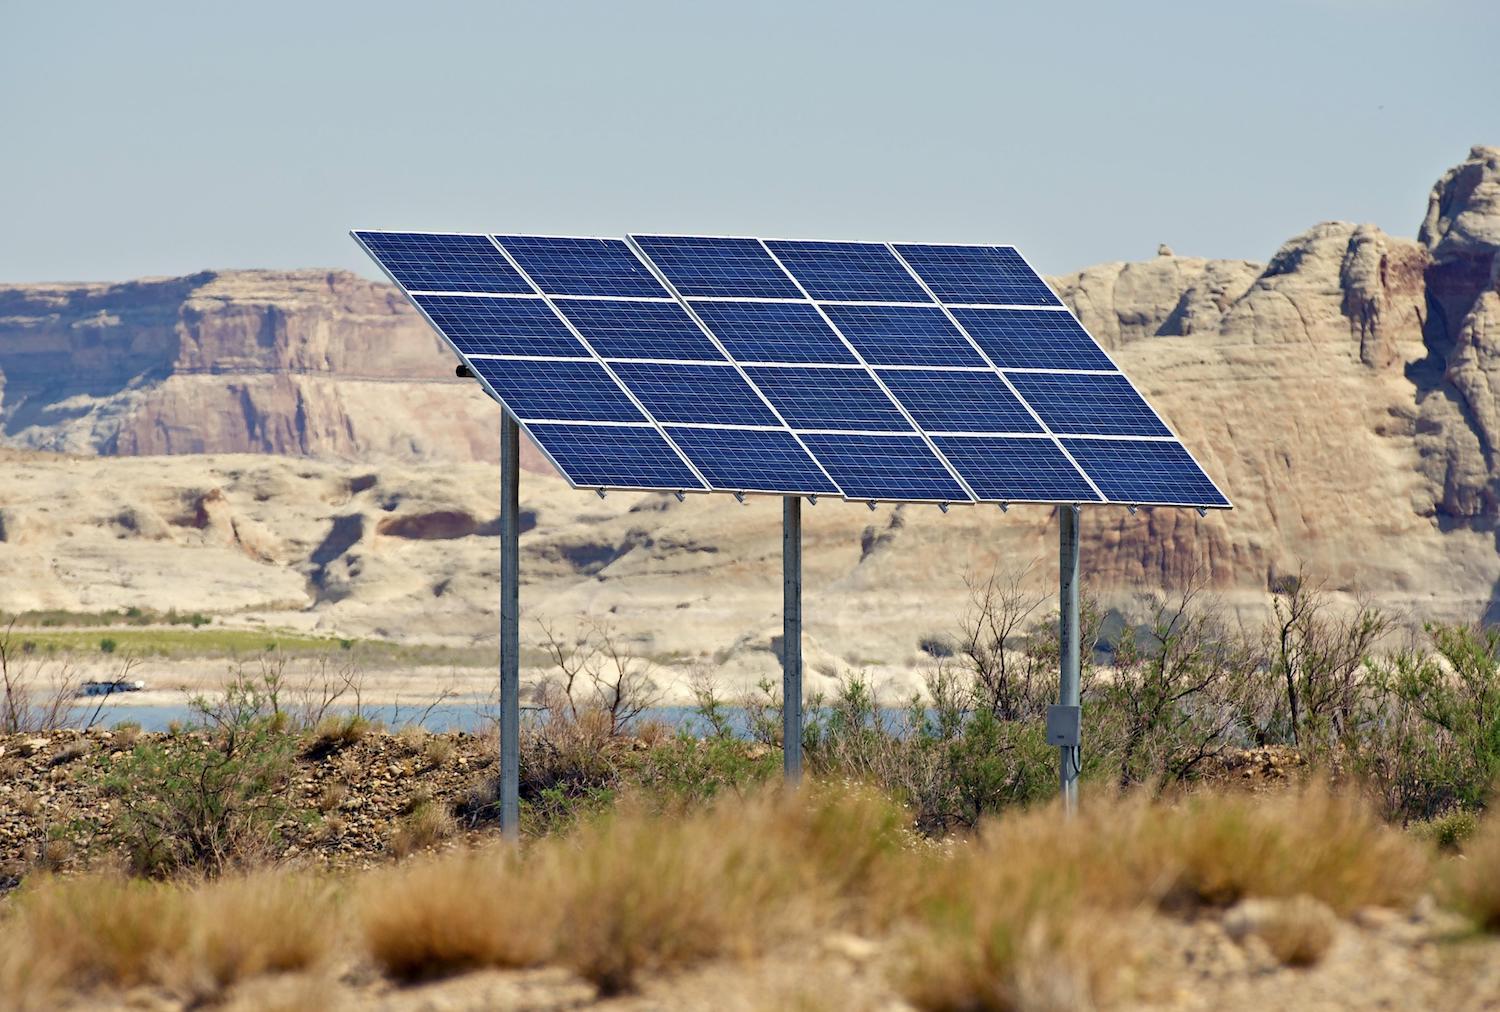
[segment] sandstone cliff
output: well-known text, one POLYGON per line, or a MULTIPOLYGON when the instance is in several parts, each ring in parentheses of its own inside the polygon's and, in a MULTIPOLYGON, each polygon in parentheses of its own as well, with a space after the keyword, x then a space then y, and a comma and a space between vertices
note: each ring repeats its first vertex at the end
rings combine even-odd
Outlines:
MULTIPOLYGON (((7 445, 60 452, 131 455, 244 452, 370 459, 492 459, 499 451, 495 408, 472 383, 455 379, 451 354, 395 289, 342 272, 304 270, 205 272, 190 277, 111 284, 0 286, 0 433, 7 445)), ((544 466, 539 454, 530 455, 531 466, 544 466)))

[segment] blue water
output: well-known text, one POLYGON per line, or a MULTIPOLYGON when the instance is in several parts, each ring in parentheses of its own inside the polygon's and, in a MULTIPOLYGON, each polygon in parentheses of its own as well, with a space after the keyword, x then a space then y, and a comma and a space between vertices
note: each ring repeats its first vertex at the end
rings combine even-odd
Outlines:
MULTIPOLYGON (((394 730, 409 724, 416 724, 430 731, 457 731, 472 732, 493 730, 495 723, 493 704, 474 701, 449 703, 427 710, 410 706, 363 706, 360 711, 363 716, 394 730)), ((111 728, 121 722, 133 722, 149 733, 167 731, 172 724, 191 726, 204 723, 203 716, 186 705, 132 705, 107 702, 101 707, 96 699, 76 703, 73 712, 80 726, 91 722, 94 727, 111 728)), ((703 736, 711 732, 710 724, 693 708, 684 706, 664 706, 646 709, 637 720, 658 722, 677 730, 703 736)), ((749 737, 749 713, 742 708, 725 706, 722 710, 729 729, 737 737, 749 737)), ((905 710, 887 709, 882 711, 882 719, 889 730, 897 730, 906 714, 905 710)), ((345 716, 352 712, 349 707, 329 710, 332 715, 345 716)), ((536 711, 523 707, 523 715, 542 716, 536 711)))

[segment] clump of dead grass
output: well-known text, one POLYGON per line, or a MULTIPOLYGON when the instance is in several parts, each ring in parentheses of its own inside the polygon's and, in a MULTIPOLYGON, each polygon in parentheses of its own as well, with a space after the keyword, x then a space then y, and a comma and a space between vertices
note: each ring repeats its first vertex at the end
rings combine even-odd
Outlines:
POLYGON ((77 994, 155 984, 190 1000, 209 1000, 240 980, 265 973, 308 969, 323 962, 337 940, 337 925, 330 923, 327 884, 292 873, 264 872, 241 878, 228 878, 194 887, 96 874, 68 879, 43 877, 27 883, 0 925, 0 988, 20 1006, 48 1007, 63 987, 77 994))
POLYGON ((1461 856, 1448 861, 1442 881, 1442 894, 1448 905, 1470 919, 1481 930, 1500 934, 1500 815, 1491 814, 1467 843, 1461 856))
POLYGON ((640 976, 721 956, 751 955, 795 926, 812 929, 867 898, 877 865, 898 850, 904 818, 894 806, 867 791, 818 789, 799 796, 774 792, 718 805, 680 818, 664 819, 630 805, 586 824, 568 837, 539 840, 522 852, 504 848, 453 855, 385 873, 366 890, 361 916, 365 941, 376 962, 403 978, 485 965, 518 966, 549 962, 568 966, 609 994, 630 988, 640 976))
POLYGON ((549 870, 535 865, 523 867, 520 851, 508 846, 492 846, 480 849, 414 859, 404 865, 371 873, 360 882, 357 921, 363 944, 377 964, 393 977, 409 980, 446 975, 480 967, 526 967, 544 962, 553 952, 559 917, 549 870))
POLYGON ((1345 913, 1362 906, 1409 906, 1430 882, 1430 853, 1407 836, 1382 824, 1359 797, 1314 785, 1278 796, 1200 795, 1170 805, 1141 798, 1091 798, 1077 819, 1066 820, 1051 806, 997 819, 948 860, 922 862, 902 873, 905 890, 889 890, 888 922, 906 938, 903 989, 912 1003, 926 1009, 1004 1009, 1057 1002, 1090 1004, 1109 994, 1123 965, 1129 940, 1110 929, 1132 911, 1224 907, 1249 897, 1293 900, 1275 929, 1268 925, 1266 942, 1283 961, 1316 960, 1331 942, 1332 925, 1309 914, 1307 903, 1345 913))
POLYGON ((429 849, 450 838, 457 832, 457 823, 447 807, 429 796, 414 802, 398 823, 390 838, 388 848, 396 857, 404 857, 421 850, 429 849))
POLYGON ((1326 904, 1307 896, 1297 896, 1289 899, 1248 901, 1237 906, 1226 915, 1225 927, 1230 936, 1241 942, 1252 936, 1258 938, 1279 962, 1289 967, 1304 968, 1316 965, 1333 945, 1337 928, 1337 918, 1326 904))

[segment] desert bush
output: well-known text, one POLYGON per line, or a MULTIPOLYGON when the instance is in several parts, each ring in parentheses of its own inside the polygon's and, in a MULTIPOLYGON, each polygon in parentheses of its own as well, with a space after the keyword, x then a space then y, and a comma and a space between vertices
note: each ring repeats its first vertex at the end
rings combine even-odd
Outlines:
POLYGON ((1260 651, 1229 629, 1218 603, 1204 595, 1199 581, 1193 580, 1174 592, 1145 597, 1146 616, 1133 635, 1124 636, 1116 649, 1114 678, 1089 696, 1094 705, 1096 739, 1109 754, 1121 787, 1150 782, 1165 787, 1193 779, 1209 761, 1221 755, 1234 744, 1244 742, 1255 720, 1263 684, 1260 651))
POLYGON ((1272 617, 1266 632, 1266 651, 1269 658, 1269 674, 1280 689, 1280 702, 1273 710, 1265 728, 1269 740, 1288 742, 1310 750, 1326 750, 1349 731, 1361 708, 1362 676, 1372 650, 1394 625, 1394 619, 1360 599, 1352 610, 1336 610, 1322 584, 1308 574, 1301 572, 1278 580, 1272 589, 1272 617))
POLYGON ((72 704, 81 683, 80 675, 70 662, 37 657, 27 644, 14 642, 10 626, 0 630, 0 734, 26 733, 75 726, 80 722, 72 710, 72 704))
POLYGON ((113 841, 124 848, 135 871, 154 877, 191 869, 215 876, 233 866, 252 863, 268 855, 277 836, 277 823, 291 814, 290 785, 296 742, 276 718, 262 715, 253 698, 240 697, 232 688, 221 703, 201 705, 209 723, 198 731, 140 741, 129 754, 104 762, 103 789, 118 801, 120 813, 108 831, 113 841))
POLYGON ((1426 640, 1367 662, 1367 693, 1361 714, 1342 740, 1354 768, 1382 798, 1388 817, 1403 820, 1432 820, 1457 810, 1475 811, 1483 806, 1500 777, 1500 629, 1430 624, 1425 629, 1426 640))

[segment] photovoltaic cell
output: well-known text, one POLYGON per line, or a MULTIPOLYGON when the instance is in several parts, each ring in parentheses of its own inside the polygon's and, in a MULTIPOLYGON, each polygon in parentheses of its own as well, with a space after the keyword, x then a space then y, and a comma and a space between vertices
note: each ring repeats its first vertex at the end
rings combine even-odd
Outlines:
POLYGON ((759 240, 738 238, 631 235, 633 239, 683 297, 779 298, 798 299, 803 295, 766 252, 759 240))
POLYGON ((1068 311, 1030 309, 953 309, 954 317, 999 368, 1033 368, 1099 370, 1113 371, 1116 367, 1092 338, 1068 311))
POLYGON ((1055 434, 1168 436, 1172 433, 1120 373, 1099 374, 1006 373, 1018 392, 1055 434))
POLYGON ((363 231, 354 233, 372 255, 402 287, 410 291, 470 292, 500 294, 532 294, 533 290, 485 236, 363 231))
POLYGON ((1079 502, 1100 501, 1098 496, 1052 440, 1047 438, 935 435, 932 441, 982 500, 1004 502, 1079 502))
POLYGON ((564 474, 575 485, 583 487, 660 489, 669 491, 705 489, 703 484, 655 428, 572 424, 539 424, 528 427, 528 432, 553 459, 564 474))
POLYGON ((492 359, 470 359, 471 367, 487 381, 520 421, 543 420, 595 421, 646 421, 641 413, 603 368, 595 362, 492 359))
POLYGON ((962 502, 971 499, 919 436, 882 436, 843 434, 810 434, 803 437, 809 448, 849 498, 962 502))
POLYGON ((1111 440, 1107 439, 1065 439, 1064 445, 1110 501, 1126 503, 1207 506, 1229 506, 1228 502, 1182 446, 1174 441, 1111 440))
POLYGON ((714 361, 725 361, 724 357, 686 312, 679 303, 603 300, 559 300, 555 305, 584 336, 602 358, 657 358, 714 361))
POLYGON ((668 432, 682 451, 715 488, 742 491, 781 492, 791 491, 818 494, 838 494, 838 490, 809 455, 788 432, 780 430, 758 430, 668 427, 668 432))
POLYGON ((620 379, 656 419, 665 423, 752 425, 780 425, 775 416, 733 366, 677 365, 623 361, 610 364, 620 379))
POLYGON ((818 367, 768 367, 746 366, 746 373, 773 404, 793 429, 873 430, 878 431, 911 431, 911 425, 865 370, 818 367))
POLYGON ((495 237, 545 294, 567 296, 668 297, 668 293, 621 239, 610 239, 501 235, 495 237))
POLYGON ((574 483, 586 487, 737 490, 902 501, 1090 502, 1104 500, 1137 504, 1227 506, 1227 501, 1091 337, 1012 248, 901 244, 899 257, 883 244, 771 241, 786 269, 759 239, 639 236, 640 251, 619 240, 367 232, 356 234, 574 483))
POLYGON ((413 295, 413 299, 463 354, 536 355, 590 358, 588 350, 573 336, 541 298, 493 298, 478 296, 413 295))
POLYGON ((939 308, 900 306, 856 306, 828 305, 823 309, 839 330, 871 365, 925 365, 982 367, 987 365, 970 343, 939 308))
POLYGON ((890 301, 931 303, 931 299, 887 247, 880 243, 812 242, 769 240, 766 244, 814 300, 890 301))
POLYGON ((734 358, 743 362, 761 362, 854 364, 858 360, 812 305, 805 303, 777 302, 694 302, 693 309, 734 358))
POLYGON ((884 370, 879 372, 881 379, 912 416, 920 428, 930 431, 1024 433, 1044 431, 994 372, 940 372, 916 370, 884 370))
POLYGON ((1036 306, 1054 306, 1062 304, 1046 284, 1026 263, 1012 246, 974 246, 899 244, 895 247, 941 302, 952 304, 986 304, 1036 306))

